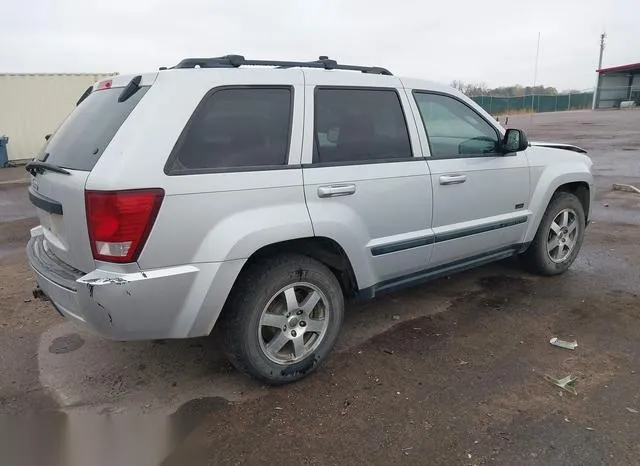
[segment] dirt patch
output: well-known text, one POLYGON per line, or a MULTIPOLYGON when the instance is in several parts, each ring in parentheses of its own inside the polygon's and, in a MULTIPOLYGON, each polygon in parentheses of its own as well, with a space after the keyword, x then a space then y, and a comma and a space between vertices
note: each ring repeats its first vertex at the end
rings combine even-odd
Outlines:
POLYGON ((549 287, 549 281, 500 275, 478 279, 480 289, 456 298, 447 312, 402 323, 362 345, 330 359, 322 371, 296 385, 269 390, 262 399, 227 407, 210 418, 189 443, 192 452, 198 451, 216 464, 268 462, 295 464, 389 464, 403 461, 420 464, 558 464, 597 464, 590 454, 613 454, 620 464, 636 461, 638 429, 620 430, 631 419, 623 404, 638 403, 637 376, 633 373, 640 350, 633 341, 640 326, 632 311, 638 309, 637 296, 624 292, 584 295, 582 303, 576 295, 553 306, 564 280, 549 287), (542 380, 546 372, 560 377, 570 373, 578 376, 578 397, 565 393, 542 380), (547 341, 554 335, 577 337, 581 346, 574 352, 551 346, 547 341), (608 401, 606 412, 595 408, 598 398, 611 387, 616 385, 620 399, 608 401), (252 443, 240 440, 248 425, 252 426, 252 443), (605 429, 610 424, 617 426, 615 432, 605 429), (258 449, 254 445, 269 445, 258 449))
POLYGON ((2 375, 0 379, 0 413, 14 413, 55 409, 57 405, 40 385, 38 378, 37 353, 39 334, 59 319, 48 304, 34 300, 31 292, 35 283, 32 272, 27 262, 24 248, 29 237, 29 229, 37 224, 36 219, 24 219, 0 224, 0 295, 2 299, 0 303, 0 366, 2 375))

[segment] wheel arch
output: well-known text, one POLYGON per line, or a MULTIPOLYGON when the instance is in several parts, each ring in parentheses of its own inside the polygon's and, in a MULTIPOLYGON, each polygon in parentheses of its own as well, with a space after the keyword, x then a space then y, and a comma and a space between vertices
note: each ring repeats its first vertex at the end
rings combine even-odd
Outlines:
POLYGON ((314 259, 328 267, 337 278, 341 286, 344 296, 348 298, 354 297, 358 290, 358 281, 350 259, 346 252, 335 240, 325 237, 315 236, 288 240, 270 244, 262 247, 253 253, 245 263, 236 280, 250 267, 254 264, 269 257, 282 254, 300 254, 314 259))
POLYGON ((556 189, 551 197, 552 198, 557 192, 566 192, 575 195, 580 201, 582 205, 587 223, 588 223, 589 219, 591 200, 591 190, 589 184, 584 181, 576 181, 563 184, 556 189))
POLYGON ((533 240, 543 216, 554 195, 559 192, 567 192, 575 195, 580 201, 583 207, 586 220, 589 221, 590 211, 594 195, 593 190, 593 180, 592 176, 588 171, 584 172, 567 172, 559 176, 554 176, 550 171, 546 171, 541 177, 538 182, 531 198, 530 208, 533 213, 523 243, 528 244, 533 240))

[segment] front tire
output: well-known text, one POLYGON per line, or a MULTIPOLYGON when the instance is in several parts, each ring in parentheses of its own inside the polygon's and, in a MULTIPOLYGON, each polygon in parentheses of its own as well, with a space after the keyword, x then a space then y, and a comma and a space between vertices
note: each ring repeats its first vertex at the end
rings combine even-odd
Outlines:
POLYGON ((284 255, 266 259, 252 265, 242 274, 232 293, 220 321, 226 351, 230 360, 238 370, 269 384, 278 385, 299 380, 315 370, 331 350, 340 332, 344 311, 344 301, 341 288, 334 274, 320 262, 303 255, 284 255))
POLYGON ((575 195, 565 192, 559 192, 554 195, 545 212, 532 243, 522 257, 527 267, 532 271, 542 275, 550 276, 563 273, 571 266, 578 254, 582 245, 586 223, 585 213, 581 202, 575 195))

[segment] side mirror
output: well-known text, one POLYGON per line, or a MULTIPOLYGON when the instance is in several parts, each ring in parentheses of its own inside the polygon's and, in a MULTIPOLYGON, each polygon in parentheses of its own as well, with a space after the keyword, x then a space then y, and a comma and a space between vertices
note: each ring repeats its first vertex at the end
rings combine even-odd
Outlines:
POLYGON ((525 132, 521 130, 517 129, 507 129, 504 137, 502 141, 502 151, 505 153, 517 152, 525 150, 529 147, 529 143, 525 132))

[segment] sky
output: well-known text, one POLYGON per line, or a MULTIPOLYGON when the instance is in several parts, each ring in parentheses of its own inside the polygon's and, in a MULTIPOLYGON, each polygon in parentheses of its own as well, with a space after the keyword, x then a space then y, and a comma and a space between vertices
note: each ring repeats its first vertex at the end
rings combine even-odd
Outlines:
POLYGON ((450 83, 453 79, 486 84, 490 87, 518 84, 531 85, 534 80, 538 34, 541 40, 536 83, 560 89, 588 89, 595 85, 600 33, 608 33, 603 66, 640 62, 640 10, 636 0, 613 0, 588 4, 588 0, 451 0, 447 1, 409 0, 179 0, 0 0, 0 73, 77 72, 142 72, 173 65, 186 57, 203 57, 238 54, 255 59, 310 60, 326 54, 341 63, 384 66, 397 75, 450 83))

